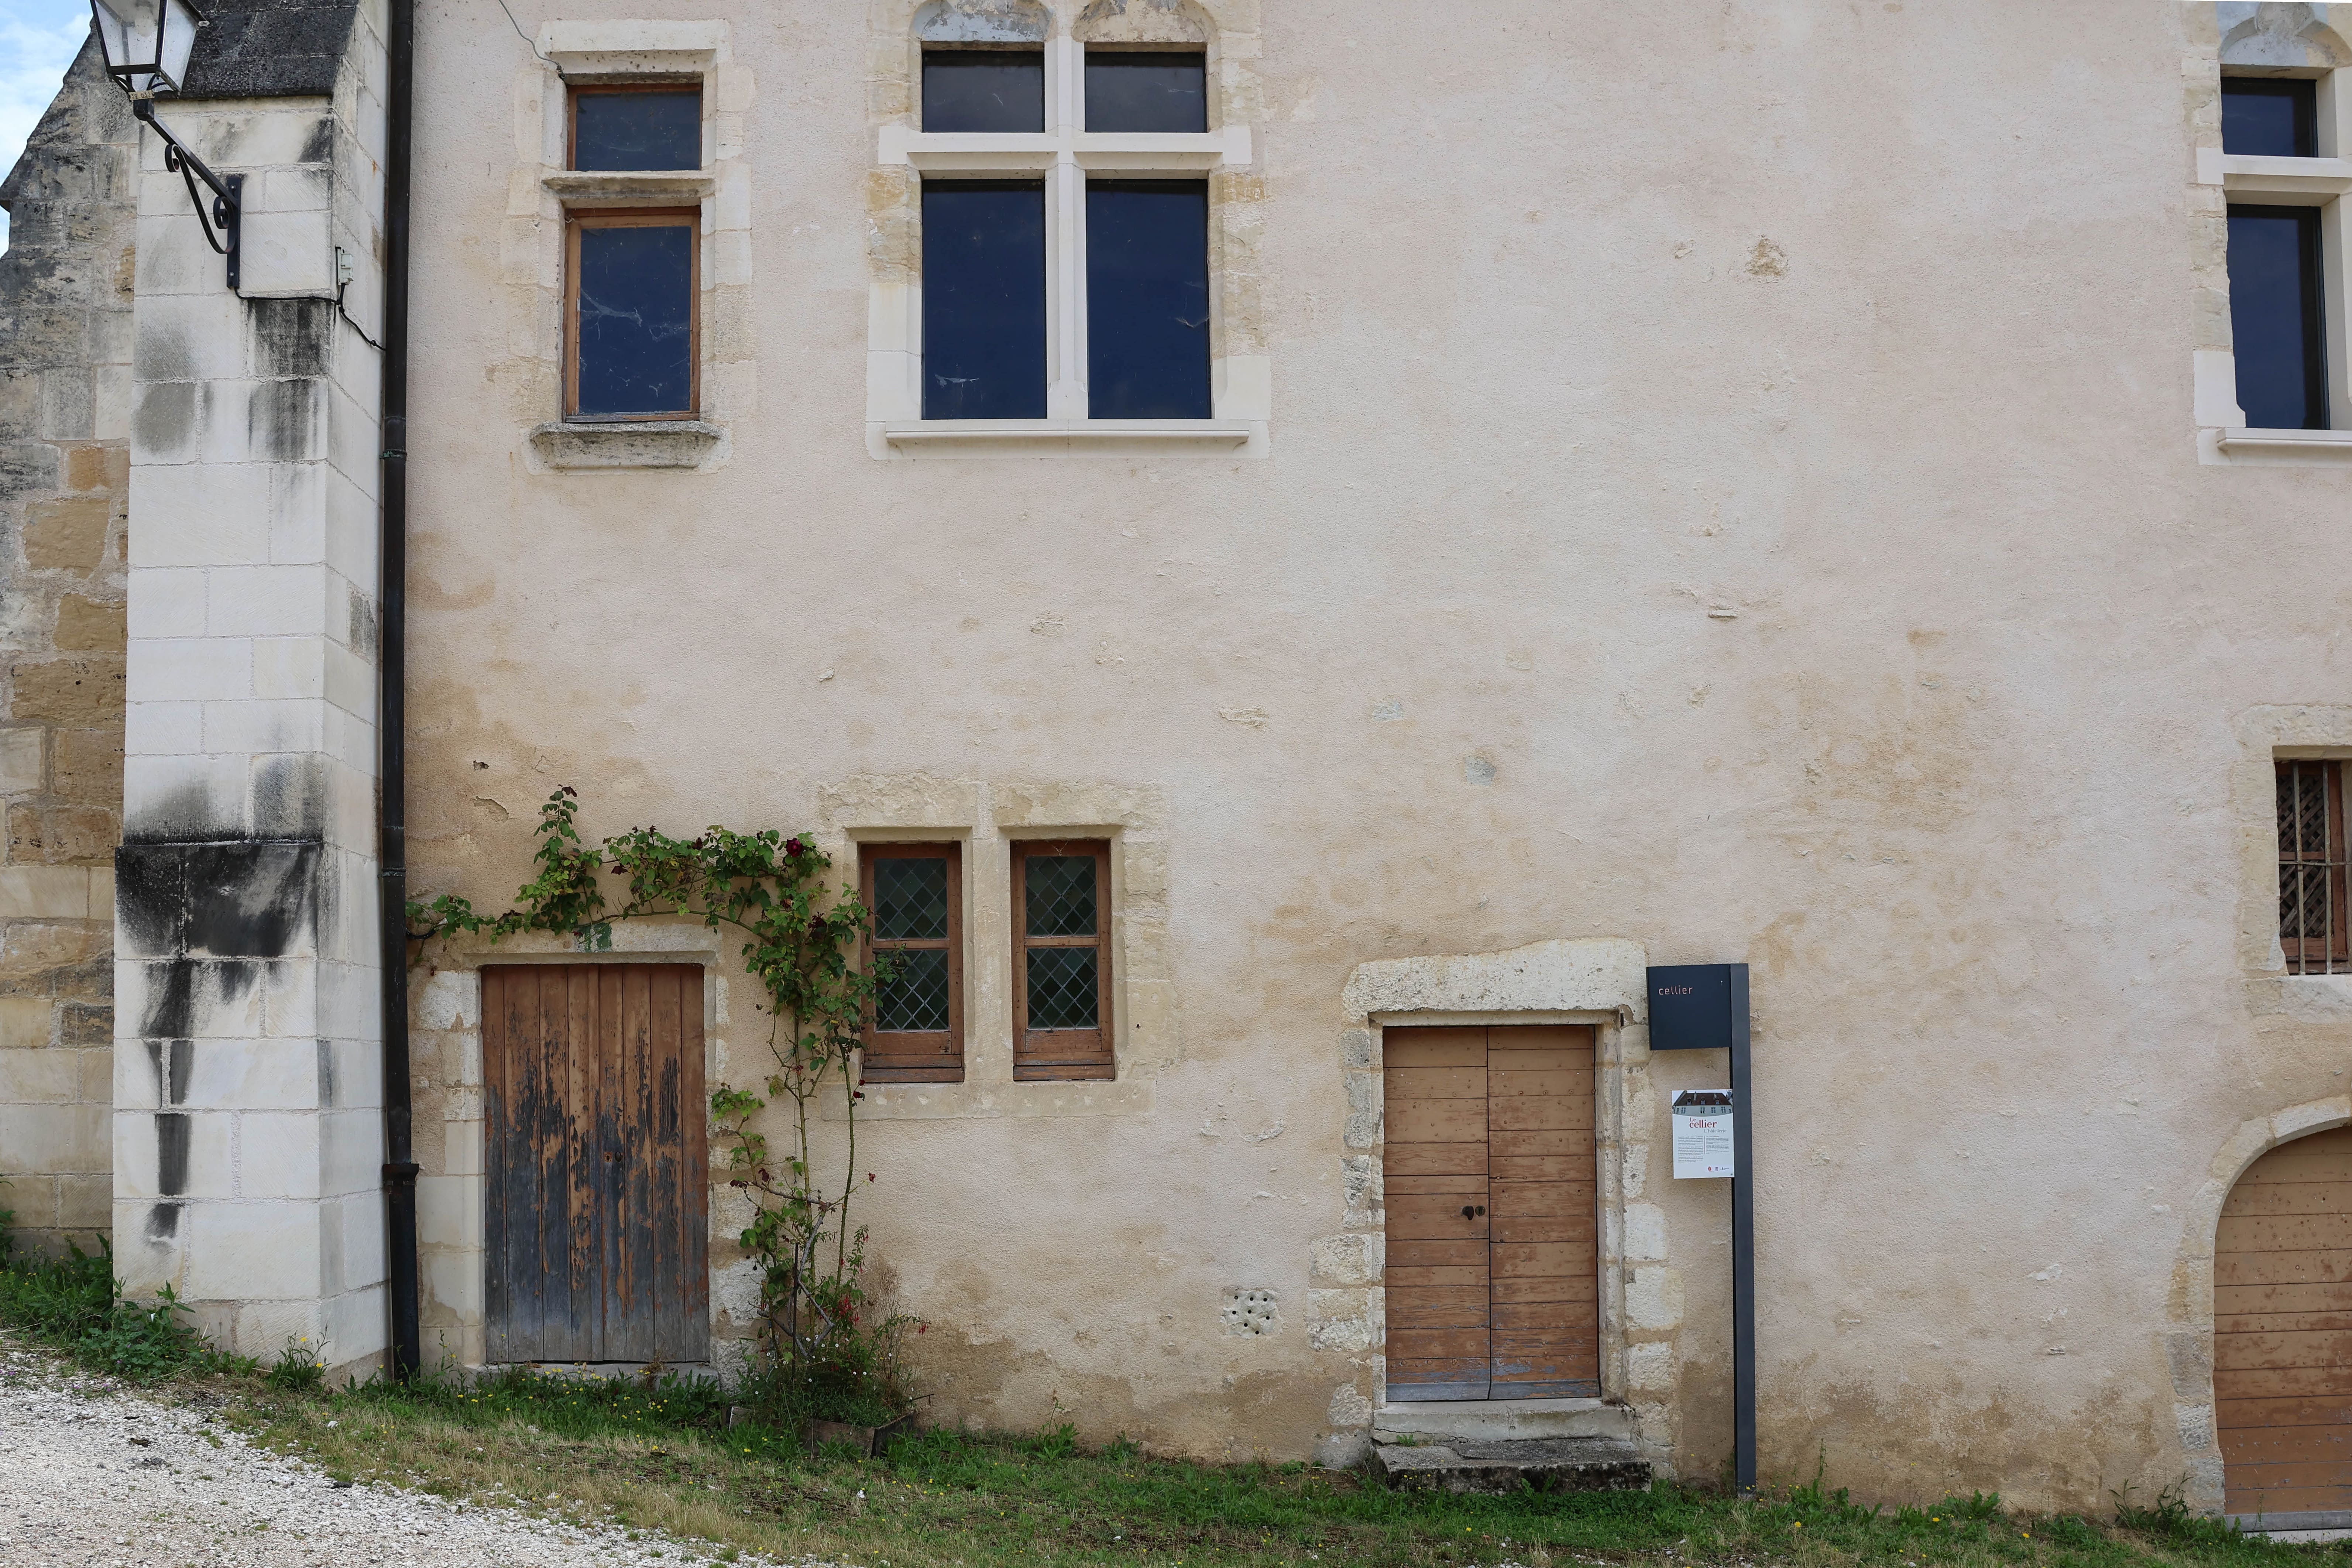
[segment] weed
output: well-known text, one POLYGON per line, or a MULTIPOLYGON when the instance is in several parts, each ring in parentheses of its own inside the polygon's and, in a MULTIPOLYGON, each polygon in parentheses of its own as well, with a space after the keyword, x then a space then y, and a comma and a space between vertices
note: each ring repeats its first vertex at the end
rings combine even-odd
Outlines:
POLYGON ((267 1381, 271 1386, 291 1392, 306 1392, 317 1390, 323 1385, 325 1368, 306 1339, 293 1335, 267 1374, 267 1381))
POLYGON ((2132 1503, 2130 1484, 2113 1493, 2117 1526, 2176 1543, 2191 1546, 2226 1544, 2242 1539, 2236 1525, 2190 1513, 2185 1497, 2183 1484, 2177 1482, 2160 1490, 2152 1504, 2142 1506, 2132 1503))
POLYGON ((0 1264, 0 1321, 36 1339, 64 1351, 86 1366, 138 1383, 155 1384, 184 1371, 247 1371, 253 1364, 250 1359, 222 1355, 211 1349, 186 1320, 186 1311, 168 1284, 152 1305, 126 1300, 112 1271, 110 1247, 101 1241, 100 1253, 90 1256, 73 1245, 67 1258, 8 1255, 0 1264))

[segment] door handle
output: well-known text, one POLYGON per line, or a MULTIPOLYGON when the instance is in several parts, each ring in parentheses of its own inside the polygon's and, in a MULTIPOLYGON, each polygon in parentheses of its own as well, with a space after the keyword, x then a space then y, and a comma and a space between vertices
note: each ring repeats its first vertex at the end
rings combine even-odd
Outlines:
POLYGON ((1465 1205, 1462 1210, 1463 1218, 1469 1219, 1483 1215, 1486 1213, 1486 1205, 1465 1205))

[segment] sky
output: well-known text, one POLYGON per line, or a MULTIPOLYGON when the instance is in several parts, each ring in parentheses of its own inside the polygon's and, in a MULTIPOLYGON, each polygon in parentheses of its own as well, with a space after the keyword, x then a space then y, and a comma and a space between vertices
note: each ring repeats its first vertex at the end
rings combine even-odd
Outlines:
MULTIPOLYGON (((87 0, 0 0, 0 178, 14 165, 26 139, 55 96, 64 73, 89 30, 90 9, 87 0)), ((0 211, 0 247, 5 247, 6 233, 5 213, 0 211)))

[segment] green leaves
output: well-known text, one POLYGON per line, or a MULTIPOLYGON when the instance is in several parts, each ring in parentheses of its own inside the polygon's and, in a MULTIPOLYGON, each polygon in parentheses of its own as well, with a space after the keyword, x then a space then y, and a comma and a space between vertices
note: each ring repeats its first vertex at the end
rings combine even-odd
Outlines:
POLYGON ((742 962, 764 992, 774 1069, 764 1077, 765 1097, 722 1083, 709 1096, 713 1136, 726 1152, 731 1186, 750 1198, 754 1212, 739 1240, 761 1266, 772 1371, 787 1381, 814 1379, 904 1407, 896 1356, 898 1336, 912 1320, 893 1319, 870 1330, 860 1327, 868 1301, 861 1284, 867 1233, 847 1226, 855 1179, 856 1057, 878 981, 891 977, 888 957, 861 969, 856 963, 872 920, 852 886, 828 887, 831 859, 810 840, 770 829, 746 834, 714 825, 688 840, 635 826, 590 847, 577 828, 578 794, 569 785, 557 789, 541 807, 531 878, 505 913, 485 917, 457 894, 408 904, 409 937, 418 942, 468 933, 497 942, 523 931, 570 934, 583 952, 611 952, 614 922, 640 918, 684 918, 740 937, 742 962), (842 1181, 819 1187, 814 1179, 809 1112, 812 1099, 829 1083, 840 1088, 851 1121, 842 1181), (751 1121, 779 1100, 791 1103, 794 1149, 779 1159, 751 1121), (823 1272, 817 1261, 824 1243, 833 1243, 834 1269, 823 1272))

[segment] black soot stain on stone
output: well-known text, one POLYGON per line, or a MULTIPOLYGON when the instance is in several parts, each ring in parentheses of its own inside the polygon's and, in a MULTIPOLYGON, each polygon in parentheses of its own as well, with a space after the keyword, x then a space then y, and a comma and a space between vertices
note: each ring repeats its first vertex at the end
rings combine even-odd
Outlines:
MULTIPOLYGON (((182 1044, 198 1034, 215 1007, 226 1010, 266 981, 265 966, 272 961, 316 953, 321 920, 320 874, 323 847, 319 840, 243 840, 125 845, 117 854, 117 905, 121 958, 141 963, 137 1038, 182 1044)), ((170 1070, 184 1094, 187 1070, 175 1054, 170 1070)), ((158 1085, 165 1084, 166 1058, 157 1055, 158 1085)))
POLYGON ((257 373, 264 377, 318 377, 327 374, 327 352, 331 341, 334 305, 332 300, 309 299, 249 300, 257 373))
POLYGON ((257 456, 270 460, 295 460, 313 456, 312 438, 315 427, 320 383, 310 379, 266 381, 256 388, 247 405, 248 446, 257 456))
POLYGON ((185 1036, 194 1026, 196 965, 184 959, 149 966, 150 975, 140 1026, 140 1037, 152 1039, 185 1036))
POLYGON ((191 1130, 191 1118, 186 1112, 160 1112, 155 1117, 158 1148, 158 1191, 168 1196, 183 1195, 187 1189, 191 1130))
POLYGON ((155 1078, 159 1100, 164 1106, 181 1106, 186 1102, 193 1065, 193 1041, 182 1039, 149 1039, 145 1042, 155 1078))
POLYGON ((324 163, 331 161, 333 149, 333 125, 331 119, 322 118, 314 122, 298 159, 301 163, 324 163))
POLYGON ((257 769, 251 791, 254 830, 249 837, 258 840, 323 840, 327 824, 329 786, 324 758, 306 755, 278 755, 264 760, 257 769))
POLYGON ((169 455, 184 451, 190 446, 199 422, 198 408, 201 384, 187 382, 154 382, 141 387, 133 417, 134 433, 146 451, 169 455))
POLYGON ((149 1239, 159 1241, 170 1239, 176 1237, 181 1204, 163 1203, 152 1205, 147 1217, 145 1232, 149 1239))

